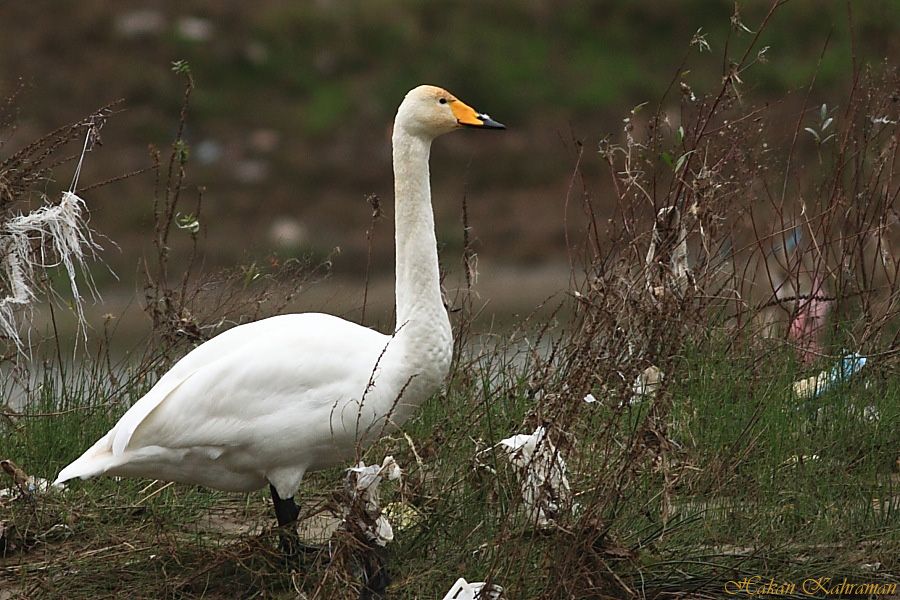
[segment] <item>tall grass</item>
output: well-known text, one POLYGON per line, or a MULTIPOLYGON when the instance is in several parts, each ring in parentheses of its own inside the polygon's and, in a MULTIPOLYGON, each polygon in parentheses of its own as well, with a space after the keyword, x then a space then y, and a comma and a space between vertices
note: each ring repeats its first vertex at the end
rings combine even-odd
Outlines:
MULTIPOLYGON (((505 362, 500 348, 471 359, 457 372, 444 393, 431 399, 404 431, 412 442, 397 433, 368 450, 367 463, 390 452, 406 470, 402 486, 385 486, 383 503, 403 502, 415 508, 415 523, 399 529, 390 553, 394 597, 438 598, 460 574, 472 580, 490 578, 505 586, 510 598, 620 597, 691 591, 719 597, 725 581, 758 574, 793 580, 824 573, 861 580, 891 581, 900 568, 900 522, 896 473, 897 427, 900 422, 900 382, 875 371, 824 396, 812 407, 800 406, 789 390, 798 371, 792 361, 726 357, 721 340, 715 346, 688 351, 670 391, 673 402, 665 445, 638 455, 625 489, 609 494, 609 484, 620 478, 635 444, 660 444, 642 427, 656 407, 650 400, 622 409, 607 397, 593 405, 572 397, 565 452, 578 507, 549 530, 537 530, 523 515, 516 476, 496 443, 524 426, 548 399, 535 397, 531 387, 536 365, 524 352, 505 362), (873 423, 860 417, 862 406, 875 406, 881 418, 873 423)), ((72 484, 67 492, 2 501, 5 523, 16 527, 0 571, 5 584, 29 597, 112 597, 126 593, 134 597, 290 597, 295 587, 327 597, 345 597, 354 579, 321 559, 297 575, 278 561, 267 497, 260 493, 243 497, 196 488, 141 481, 99 480, 72 484)), ((143 388, 135 379, 120 403, 96 402, 110 395, 83 370, 67 381, 68 403, 59 406, 60 386, 49 378, 2 442, 2 453, 33 473, 50 476, 106 431, 143 388)), ((310 476, 300 498, 305 510, 340 513, 333 497, 342 474, 336 470, 310 476)), ((349 542, 337 536, 332 546, 349 542)))

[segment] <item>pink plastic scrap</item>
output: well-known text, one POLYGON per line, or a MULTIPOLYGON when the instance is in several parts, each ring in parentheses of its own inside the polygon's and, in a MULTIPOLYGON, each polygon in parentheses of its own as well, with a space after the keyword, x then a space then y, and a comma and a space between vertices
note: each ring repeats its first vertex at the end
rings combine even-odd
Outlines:
POLYGON ((825 320, 830 308, 831 302, 821 299, 824 289, 822 277, 816 277, 813 281, 812 291, 806 299, 798 300, 797 311, 789 325, 788 338, 796 345, 800 360, 804 364, 810 364, 819 356, 823 354, 823 346, 821 342, 821 338, 824 331, 825 320))

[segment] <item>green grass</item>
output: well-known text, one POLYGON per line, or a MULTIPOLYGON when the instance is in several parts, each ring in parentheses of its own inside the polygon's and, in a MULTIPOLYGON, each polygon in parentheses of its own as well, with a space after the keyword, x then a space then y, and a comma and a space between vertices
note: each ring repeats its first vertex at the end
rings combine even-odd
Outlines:
MULTIPOLYGON (((475 581, 491 577, 508 589, 509 598, 568 597, 561 580, 589 597, 622 596, 640 588, 647 594, 696 591, 716 597, 726 581, 754 575, 794 581, 823 574, 855 581, 895 582, 900 571, 900 486, 895 464, 900 446, 900 381, 871 364, 858 378, 805 405, 792 397, 789 386, 800 375, 790 356, 777 348, 731 353, 715 345, 694 349, 674 361, 667 386, 656 401, 622 406, 621 395, 591 389, 600 402, 584 404, 581 393, 534 393, 535 363, 524 353, 492 351, 455 372, 445 392, 430 399, 404 428, 422 461, 418 464, 408 439, 396 432, 366 452, 367 464, 393 453, 406 472, 404 485, 384 484, 382 502, 402 501, 415 506, 422 520, 397 532, 390 551, 394 598, 440 598, 459 575, 475 581), (522 519, 516 476, 495 444, 512 433, 528 432, 546 418, 566 460, 579 509, 561 520, 559 529, 536 532, 522 519), (633 448, 654 446, 648 433, 665 426, 668 448, 634 453, 633 448), (865 406, 876 406, 881 419, 872 423, 857 416, 865 406)), ((297 588, 311 594, 321 584, 320 597, 349 597, 338 567, 315 561, 293 574, 277 560, 268 500, 262 492, 246 496, 146 481, 100 479, 73 483, 67 492, 0 501, 0 518, 28 548, 10 548, 0 563, 0 583, 30 598, 83 598, 114 597, 157 598, 294 597, 297 588)), ((151 381, 118 372, 127 394, 114 393, 108 372, 88 368, 68 373, 64 395, 59 376, 48 377, 19 420, 0 437, 0 457, 12 459, 30 473, 50 477, 103 433, 151 381)), ((305 509, 333 508, 332 492, 340 489, 341 471, 337 470, 310 475, 302 492, 305 509)), ((557 365, 547 389, 562 389, 564 366, 557 365)))

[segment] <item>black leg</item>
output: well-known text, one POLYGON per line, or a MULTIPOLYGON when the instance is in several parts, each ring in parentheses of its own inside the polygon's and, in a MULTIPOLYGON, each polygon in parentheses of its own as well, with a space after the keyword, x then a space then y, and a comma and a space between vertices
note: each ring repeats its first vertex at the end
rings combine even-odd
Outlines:
POLYGON ((270 485, 270 489, 276 516, 278 524, 281 529, 279 535, 280 545, 285 559, 292 563, 298 555, 299 547, 299 541, 294 527, 297 521, 300 512, 299 508, 292 498, 282 499, 278 494, 274 486, 270 485))
POLYGON ((390 584, 391 580, 388 573, 386 563, 386 550, 379 546, 374 546, 363 558, 364 586, 360 594, 360 600, 384 600, 386 597, 386 588, 390 584))
POLYGON ((274 486, 270 485, 270 490, 279 527, 283 530, 279 533, 280 545, 286 559, 291 562, 298 557, 299 553, 317 553, 321 551, 322 547, 303 544, 298 538, 295 527, 300 513, 300 509, 295 502, 293 498, 283 499, 279 496, 274 486))
POLYGON ((279 526, 285 526, 296 522, 300 514, 300 510, 293 498, 283 499, 279 496, 275 487, 270 484, 270 489, 273 501, 275 511, 279 526))

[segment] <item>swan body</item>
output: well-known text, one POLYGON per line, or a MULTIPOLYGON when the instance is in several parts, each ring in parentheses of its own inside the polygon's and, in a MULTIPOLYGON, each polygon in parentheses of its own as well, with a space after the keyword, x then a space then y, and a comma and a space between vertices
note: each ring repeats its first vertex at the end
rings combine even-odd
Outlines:
MULTIPOLYGON (((392 363, 396 353, 381 355, 390 345, 391 337, 327 314, 308 313, 278 316, 234 328, 201 345, 178 362, 145 396, 135 403, 110 432, 60 474, 58 481, 104 473, 192 483, 229 491, 253 491, 270 482, 284 499, 294 495, 305 472, 334 466, 352 458, 356 442, 379 433, 401 386, 392 363), (375 384, 365 393, 373 372, 375 384)), ((436 365, 427 383, 430 391, 440 384, 442 365, 436 365)), ((397 403, 396 418, 401 421, 409 406, 397 403)))
POLYGON ((294 496, 306 472, 339 465, 352 458, 359 446, 376 440, 383 432, 404 422, 421 402, 439 388, 449 368, 452 350, 451 328, 441 297, 428 163, 433 138, 461 127, 504 128, 485 115, 478 113, 439 87, 421 86, 408 93, 397 112, 392 139, 395 191, 397 325, 390 336, 328 314, 310 313, 282 315, 235 327, 200 345, 177 362, 146 395, 136 402, 109 432, 60 473, 55 483, 102 474, 151 478, 197 484, 228 491, 252 491, 271 484, 280 524, 279 502, 294 496))

